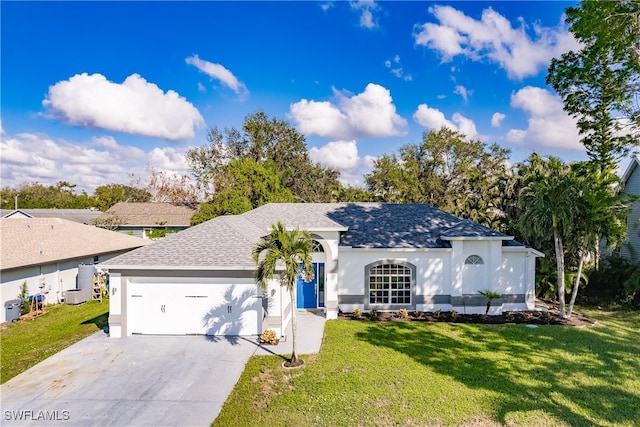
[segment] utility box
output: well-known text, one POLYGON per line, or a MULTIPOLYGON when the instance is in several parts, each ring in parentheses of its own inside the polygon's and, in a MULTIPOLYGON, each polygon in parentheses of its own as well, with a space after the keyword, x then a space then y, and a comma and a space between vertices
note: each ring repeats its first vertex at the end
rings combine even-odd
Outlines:
POLYGON ((6 317, 5 315, 6 322, 15 322, 20 319, 21 313, 22 301, 18 299, 10 300, 4 303, 5 311, 6 317))
POLYGON ((63 291, 63 296, 65 304, 71 305, 75 305, 83 303, 88 300, 88 293, 86 289, 72 289, 63 291))

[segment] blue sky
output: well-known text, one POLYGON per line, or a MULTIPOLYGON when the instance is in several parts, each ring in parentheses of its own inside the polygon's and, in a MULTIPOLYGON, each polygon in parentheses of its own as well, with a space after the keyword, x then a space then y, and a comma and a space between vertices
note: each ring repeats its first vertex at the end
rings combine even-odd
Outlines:
POLYGON ((312 159, 340 169, 343 182, 359 184, 377 156, 396 151, 405 144, 421 142, 422 132, 445 125, 462 131, 469 137, 512 149, 511 162, 521 161, 532 152, 557 155, 566 161, 586 159, 573 120, 562 111, 562 103, 544 80, 550 59, 578 46, 563 22, 563 10, 577 2, 345 2, 204 2, 1 2, 1 49, 2 187, 37 181, 48 185, 64 179, 91 193, 98 184, 131 183, 129 173, 144 180, 149 168, 188 174, 183 155, 188 148, 207 144, 206 131, 210 126, 240 128, 246 115, 262 110, 270 116, 288 121, 305 135, 312 159))

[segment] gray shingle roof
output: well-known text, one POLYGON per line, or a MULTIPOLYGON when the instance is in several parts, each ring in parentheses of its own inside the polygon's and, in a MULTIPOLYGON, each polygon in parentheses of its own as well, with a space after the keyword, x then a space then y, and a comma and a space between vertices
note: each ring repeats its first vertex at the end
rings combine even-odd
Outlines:
POLYGON ((3 217, 14 219, 18 217, 20 212, 21 212, 32 218, 60 218, 85 224, 93 224, 93 221, 103 213, 98 210, 84 209, 19 209, 18 211, 14 210, 7 211, 3 210, 0 214, 3 217))
POLYGON ((147 246, 112 259, 105 263, 109 265, 151 267, 198 267, 240 269, 252 269, 256 266, 251 256, 253 246, 266 232, 240 216, 220 216, 209 221, 168 236, 147 246))
POLYGON ((2 270, 22 267, 115 252, 137 248, 150 242, 139 238, 59 218, 16 218, 14 219, 0 219, 0 233, 1 249, 0 266, 2 270))
POLYGON ((313 231, 332 230, 341 232, 341 245, 363 248, 445 248, 451 245, 445 238, 458 237, 478 237, 508 240, 510 237, 474 222, 462 219, 428 205, 416 204, 350 203, 284 204, 273 203, 237 216, 222 216, 167 237, 150 245, 109 260, 108 266, 134 266, 164 268, 179 267, 221 269, 254 269, 255 265, 251 257, 251 251, 256 242, 269 232, 271 225, 279 221, 289 228, 298 228, 313 231))

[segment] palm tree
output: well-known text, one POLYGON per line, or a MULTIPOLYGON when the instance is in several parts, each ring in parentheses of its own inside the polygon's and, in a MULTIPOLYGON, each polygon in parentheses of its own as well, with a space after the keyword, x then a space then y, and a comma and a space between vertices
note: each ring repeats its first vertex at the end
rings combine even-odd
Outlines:
POLYGON ((616 246, 626 237, 626 219, 629 201, 625 194, 618 191, 619 177, 611 170, 602 170, 589 162, 579 162, 572 165, 572 169, 583 185, 583 196, 584 200, 578 216, 574 219, 574 230, 569 243, 578 252, 578 265, 568 310, 567 317, 571 315, 576 298, 582 274, 584 264, 589 255, 595 255, 596 260, 598 256, 599 244, 603 240, 610 246, 616 246))
POLYGON ((551 156, 547 161, 547 173, 543 175, 532 176, 529 182, 522 190, 520 201, 520 205, 524 212, 519 221, 519 226, 525 234, 541 237, 547 235, 551 231, 554 243, 557 273, 557 288, 560 316, 566 318, 565 303, 565 268, 564 237, 570 233, 574 222, 582 210, 581 205, 582 198, 580 192, 581 186, 575 175, 558 159, 551 156))
POLYGON ((313 273, 312 256, 312 238, 308 231, 299 229, 287 230, 282 222, 273 225, 270 234, 262 238, 253 249, 252 254, 254 261, 258 264, 255 278, 265 289, 268 282, 278 273, 281 285, 286 287, 289 291, 292 308, 292 353, 288 366, 297 366, 304 363, 298 359, 296 352, 296 332, 297 328, 295 288, 298 276, 303 269, 308 275, 313 273))

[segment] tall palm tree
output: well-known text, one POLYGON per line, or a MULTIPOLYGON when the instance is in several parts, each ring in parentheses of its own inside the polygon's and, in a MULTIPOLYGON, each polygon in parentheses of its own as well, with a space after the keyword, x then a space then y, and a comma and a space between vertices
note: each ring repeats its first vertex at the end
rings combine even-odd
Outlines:
POLYGON ((299 229, 287 230, 282 222, 272 225, 271 233, 260 240, 253 249, 252 254, 254 261, 258 264, 256 272, 256 279, 264 289, 269 281, 278 273, 281 285, 289 291, 292 308, 292 353, 288 366, 296 366, 301 364, 296 353, 296 332, 297 328, 295 288, 298 276, 303 269, 307 274, 312 274, 313 270, 312 259, 312 238, 308 231, 299 229))
POLYGON ((532 176, 528 184, 523 189, 519 200, 524 212, 519 221, 519 225, 525 234, 536 236, 544 236, 551 232, 553 236, 557 273, 557 290, 560 314, 563 318, 567 316, 565 308, 565 270, 564 237, 570 233, 575 220, 579 215, 582 209, 581 186, 573 173, 558 159, 551 156, 547 161, 548 173, 544 175, 532 176))

